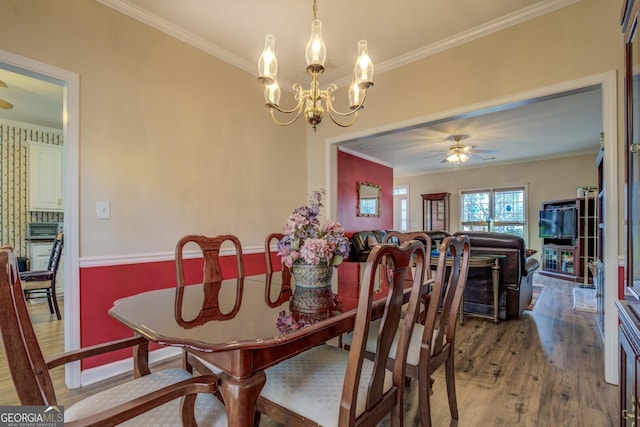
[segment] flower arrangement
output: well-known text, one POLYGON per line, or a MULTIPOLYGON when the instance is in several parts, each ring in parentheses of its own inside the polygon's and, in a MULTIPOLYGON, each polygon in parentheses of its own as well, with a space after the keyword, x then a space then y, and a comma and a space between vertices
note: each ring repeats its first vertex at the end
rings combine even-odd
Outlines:
POLYGON ((326 193, 324 189, 313 191, 309 198, 309 205, 296 208, 289 216, 283 227, 284 236, 278 243, 278 254, 281 258, 284 265, 291 268, 293 264, 309 264, 313 265, 324 264, 334 266, 338 266, 349 253, 349 242, 344 233, 344 229, 337 221, 328 220, 322 227, 318 218, 320 209, 323 205, 322 201, 326 193))

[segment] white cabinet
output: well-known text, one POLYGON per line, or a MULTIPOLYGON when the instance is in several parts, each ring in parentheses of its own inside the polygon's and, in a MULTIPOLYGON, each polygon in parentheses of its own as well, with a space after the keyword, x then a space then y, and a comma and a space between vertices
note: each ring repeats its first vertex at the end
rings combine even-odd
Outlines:
POLYGON ((30 270, 34 271, 37 270, 46 270, 47 266, 50 256, 53 245, 53 242, 43 242, 33 243, 29 243, 29 248, 30 270))
POLYGON ((63 164, 64 150, 63 146, 47 144, 33 143, 29 143, 29 211, 63 211, 63 164))

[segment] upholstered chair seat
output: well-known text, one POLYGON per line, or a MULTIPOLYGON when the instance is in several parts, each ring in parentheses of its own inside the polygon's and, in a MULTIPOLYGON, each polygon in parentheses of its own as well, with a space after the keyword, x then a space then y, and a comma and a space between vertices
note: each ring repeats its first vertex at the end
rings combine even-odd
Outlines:
MULTIPOLYGON (((323 345, 305 352, 294 358, 285 361, 266 370, 267 380, 262 391, 261 396, 315 422, 322 426, 334 426, 338 418, 346 367, 349 354, 342 349, 328 345, 323 345), (308 400, 311 396, 313 400, 313 404, 308 400)), ((363 364, 361 380, 358 389, 356 408, 356 417, 360 416, 365 410, 365 404, 366 394, 374 363, 366 359, 363 364)), ((387 392, 392 387, 392 373, 387 371, 384 380, 383 392, 387 392)))
MULTIPOLYGON (((183 369, 173 368, 150 374, 93 395, 71 406, 64 408, 65 423, 73 421, 130 401, 146 394, 151 390, 158 390, 163 387, 191 378, 190 374, 183 369)), ((223 404, 212 394, 199 394, 196 399, 195 408, 195 416, 198 426, 227 427, 226 411, 223 404)), ((180 424, 180 397, 170 402, 149 411, 122 424, 124 426, 138 426, 142 425, 153 426, 168 426, 180 424)))

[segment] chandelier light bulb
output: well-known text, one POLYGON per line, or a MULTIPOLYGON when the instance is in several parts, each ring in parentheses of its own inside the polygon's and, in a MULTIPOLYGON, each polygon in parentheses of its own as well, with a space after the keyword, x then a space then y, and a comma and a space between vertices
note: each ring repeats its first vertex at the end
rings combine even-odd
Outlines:
POLYGON ((360 40, 358 43, 358 56, 354 68, 354 73, 361 88, 365 89, 373 85, 374 66, 368 54, 367 45, 366 40, 360 40))
POLYGON ((348 91, 349 103, 350 108, 353 110, 357 109, 363 100, 364 95, 366 90, 360 88, 359 83, 356 77, 354 77, 348 91))
POLYGON ((316 19, 312 21, 312 29, 311 36, 306 47, 305 54, 307 66, 317 65, 324 66, 326 58, 326 47, 322 37, 322 25, 320 20, 316 19))
POLYGON ((275 105, 275 106, 279 105, 281 94, 281 90, 277 82, 277 81, 270 85, 265 84, 264 97, 268 107, 270 105, 275 105))
POLYGON ((277 59, 275 55, 275 38, 272 34, 265 37, 265 46, 263 51, 259 58, 258 65, 258 80, 265 85, 271 85, 276 81, 278 68, 277 59))

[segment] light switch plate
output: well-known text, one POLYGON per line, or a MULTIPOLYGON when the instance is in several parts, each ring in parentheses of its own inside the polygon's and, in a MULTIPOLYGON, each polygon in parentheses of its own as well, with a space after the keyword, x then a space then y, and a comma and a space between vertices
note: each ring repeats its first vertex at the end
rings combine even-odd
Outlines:
POLYGON ((110 219, 110 205, 109 201, 97 201, 96 204, 96 215, 97 219, 110 219))

